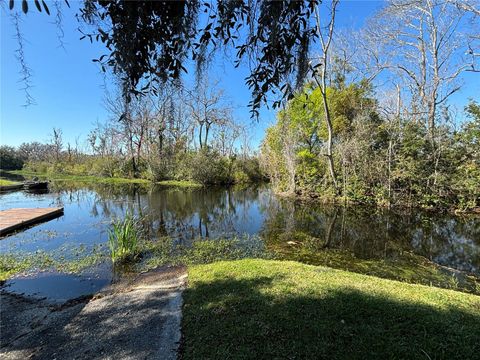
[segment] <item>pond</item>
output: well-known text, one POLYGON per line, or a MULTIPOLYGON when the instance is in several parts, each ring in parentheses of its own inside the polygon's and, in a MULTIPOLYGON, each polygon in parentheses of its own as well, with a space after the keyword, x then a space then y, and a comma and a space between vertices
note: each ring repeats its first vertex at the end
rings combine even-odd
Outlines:
MULTIPOLYGON (((11 291, 66 299, 100 289, 110 283, 117 275, 106 256, 102 262, 82 260, 84 254, 107 254, 108 231, 112 218, 124 216, 127 210, 143 216, 151 239, 171 238, 171 246, 189 248, 201 239, 252 239, 272 257, 332 267, 410 282, 480 293, 480 218, 412 211, 397 212, 357 206, 344 207, 294 201, 276 196, 267 185, 243 188, 171 188, 133 184, 111 185, 87 183, 57 182, 51 184, 50 191, 43 193, 14 192, 0 195, 0 208, 43 207, 64 206, 63 216, 0 239, 0 252, 3 257, 13 256, 17 257, 39 255, 44 256, 42 271, 32 271, 7 281, 2 287, 11 291), (80 275, 63 274, 48 268, 50 259, 80 259, 80 275)), ((65 266, 65 272, 74 272, 71 266, 65 266)))

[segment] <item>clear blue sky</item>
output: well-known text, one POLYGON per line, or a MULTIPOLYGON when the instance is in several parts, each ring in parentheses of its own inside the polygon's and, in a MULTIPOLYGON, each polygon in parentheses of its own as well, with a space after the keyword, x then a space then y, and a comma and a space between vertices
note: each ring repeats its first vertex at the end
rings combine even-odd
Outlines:
MULTIPOLYGON (((50 17, 43 13, 38 13, 32 3, 28 15, 22 15, 21 30, 27 41, 25 51, 27 63, 33 72, 31 93, 37 104, 24 108, 25 96, 20 89, 23 85, 18 82, 20 66, 14 55, 18 46, 9 11, 1 9, 1 52, 0 141, 2 145, 18 145, 23 142, 36 141, 46 141, 53 127, 62 128, 64 135, 64 142, 74 143, 77 136, 83 143, 94 122, 107 120, 108 115, 102 104, 104 93, 103 86, 106 80, 97 65, 90 60, 104 53, 102 45, 85 40, 79 41, 80 35, 77 29, 79 25, 73 15, 76 11, 77 2, 72 2, 72 9, 64 8, 65 50, 58 47, 57 28, 52 24, 54 11, 50 17)), ((224 88, 236 107, 235 114, 237 119, 251 124, 247 105, 250 99, 250 92, 243 82, 247 72, 246 68, 234 69, 230 63, 226 62, 221 65, 217 64, 212 70, 213 76, 221 81, 220 86, 224 88)), ((340 3, 337 27, 347 26, 361 26, 364 20, 383 4, 376 1, 344 1, 340 3)), ((262 138, 264 131, 274 120, 274 112, 263 109, 259 123, 253 123, 252 144, 256 147, 262 138)), ((462 99, 472 94, 459 94, 462 99)))

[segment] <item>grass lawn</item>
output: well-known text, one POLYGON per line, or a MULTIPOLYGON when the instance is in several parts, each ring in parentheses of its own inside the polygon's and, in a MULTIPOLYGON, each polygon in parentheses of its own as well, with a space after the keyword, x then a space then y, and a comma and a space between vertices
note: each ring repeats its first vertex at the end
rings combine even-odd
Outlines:
POLYGON ((0 179, 0 186, 2 186, 15 185, 19 183, 17 182, 16 182, 4 179, 0 179))
POLYGON ((184 341, 182 347, 183 359, 469 359, 480 358, 480 297, 455 291, 398 282, 350 272, 286 261, 250 259, 193 266, 189 268, 189 283, 184 295, 183 328, 184 341))
POLYGON ((162 186, 181 187, 200 187, 201 185, 192 181, 181 181, 169 180, 157 182, 154 182, 144 179, 121 178, 117 177, 107 177, 83 175, 75 175, 52 173, 40 173, 23 170, 17 170, 13 171, 7 171, 10 173, 27 177, 38 177, 44 179, 59 181, 66 181, 89 182, 111 184, 126 184, 130 183, 143 184, 157 184, 162 186))

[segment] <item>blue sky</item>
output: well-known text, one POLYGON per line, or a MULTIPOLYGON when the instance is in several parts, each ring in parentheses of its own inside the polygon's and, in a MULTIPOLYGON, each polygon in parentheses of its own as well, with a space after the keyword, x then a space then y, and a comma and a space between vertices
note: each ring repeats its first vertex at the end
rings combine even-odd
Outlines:
MULTIPOLYGON (((104 95, 103 85, 108 81, 95 63, 90 60, 104 53, 102 44, 92 43, 86 40, 79 41, 80 35, 77 29, 79 25, 74 16, 77 3, 73 2, 72 9, 64 8, 65 49, 60 48, 57 36, 57 28, 52 23, 53 17, 36 11, 34 5, 26 16, 22 14, 21 31, 27 41, 25 51, 27 64, 33 72, 31 93, 37 104, 24 108, 25 94, 20 89, 23 85, 18 82, 20 65, 14 54, 18 44, 14 36, 15 30, 11 20, 9 11, 1 10, 1 23, 0 122, 0 141, 2 145, 18 145, 23 142, 48 140, 53 127, 62 128, 64 135, 64 142, 74 143, 77 136, 82 144, 95 122, 108 120, 108 114, 101 103, 104 95)), ((261 112, 260 122, 252 122, 247 105, 250 99, 250 92, 243 82, 247 72, 246 68, 234 69, 231 63, 223 62, 212 67, 211 76, 218 79, 235 106, 235 117, 240 121, 252 125, 252 143, 255 147, 261 141, 264 131, 274 120, 274 113, 265 109, 261 112)), ((383 4, 378 1, 344 1, 340 3, 337 23, 338 27, 360 27, 365 19, 383 4)), ((460 94, 461 98, 465 98, 469 94, 460 94)))

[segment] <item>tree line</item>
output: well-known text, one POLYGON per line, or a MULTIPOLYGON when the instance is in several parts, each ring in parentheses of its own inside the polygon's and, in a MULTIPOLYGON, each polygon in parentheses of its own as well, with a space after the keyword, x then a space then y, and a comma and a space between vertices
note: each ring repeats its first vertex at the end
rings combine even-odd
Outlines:
POLYGON ((478 56, 480 14, 476 2, 432 1, 390 1, 359 30, 338 31, 334 28, 338 1, 333 0, 327 8, 330 15, 322 17, 316 12, 316 29, 321 43, 309 53, 312 70, 309 80, 277 114, 277 123, 268 129, 261 150, 262 165, 277 191, 305 196, 375 203, 387 205, 418 205, 429 208, 452 207, 465 210, 478 208, 480 204, 480 109, 477 99, 472 99, 465 109, 456 109, 451 100, 454 94, 465 88, 465 74, 470 73, 472 79, 479 70, 476 63, 478 56))
POLYGON ((255 182, 263 179, 257 158, 250 144, 248 133, 250 129, 233 116, 233 106, 217 82, 204 79, 195 84, 195 92, 185 86, 165 86, 161 92, 127 100, 121 90, 106 94, 104 102, 110 116, 108 121, 96 123, 87 136, 87 145, 64 143, 62 129, 53 129, 48 142, 44 144, 36 142, 22 144, 16 148, 2 146, 0 154, 0 160, 2 169, 17 169, 22 168, 40 173, 63 173, 73 175, 89 175, 111 177, 141 178, 153 181, 172 180, 190 180, 204 184, 222 184, 255 182))

